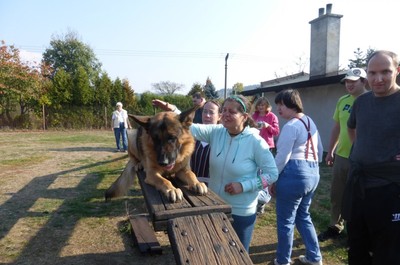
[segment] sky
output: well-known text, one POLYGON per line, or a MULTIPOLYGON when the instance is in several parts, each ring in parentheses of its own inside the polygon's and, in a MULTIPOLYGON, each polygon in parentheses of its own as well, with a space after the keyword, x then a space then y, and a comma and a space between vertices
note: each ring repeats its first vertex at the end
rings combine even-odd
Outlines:
POLYGON ((400 55, 400 36, 398 28, 400 1, 396 0, 363 1, 357 0, 200 0, 57 0, 0 0, 0 40, 19 49, 23 58, 27 60, 40 60, 42 53, 50 47, 50 41, 72 31, 78 34, 80 41, 92 48, 104 71, 113 79, 128 79, 136 94, 152 90, 152 84, 167 81, 185 85, 179 93, 186 94, 195 82, 204 85, 209 77, 217 90, 225 87, 225 56, 229 53, 226 70, 227 88, 231 88, 236 83, 241 83, 245 86, 251 85, 301 71, 309 72, 310 42, 311 27, 309 22, 318 17, 319 8, 326 8, 326 4, 332 4, 332 13, 341 15, 340 68, 347 68, 350 59, 354 59, 354 51, 358 48, 365 52, 368 48, 391 50, 400 55))

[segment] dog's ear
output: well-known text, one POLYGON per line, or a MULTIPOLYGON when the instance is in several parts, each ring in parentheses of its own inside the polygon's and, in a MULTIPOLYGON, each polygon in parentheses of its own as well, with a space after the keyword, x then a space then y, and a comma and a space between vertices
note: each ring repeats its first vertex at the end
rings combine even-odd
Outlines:
POLYGON ((129 114, 128 113, 129 118, 130 118, 136 122, 137 124, 141 126, 147 130, 148 130, 149 124, 149 122, 151 118, 151 116, 140 116, 129 114))
POLYGON ((197 105, 193 107, 192 108, 180 113, 178 117, 179 117, 179 120, 183 126, 187 129, 189 128, 189 127, 193 122, 194 117, 195 113, 195 111, 200 107, 197 105))

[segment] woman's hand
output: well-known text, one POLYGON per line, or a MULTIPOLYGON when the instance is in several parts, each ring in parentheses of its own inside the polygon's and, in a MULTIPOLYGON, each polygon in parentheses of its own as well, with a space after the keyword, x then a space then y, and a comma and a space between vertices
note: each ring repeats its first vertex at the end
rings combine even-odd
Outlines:
POLYGON ((270 124, 264 121, 260 121, 259 123, 258 121, 258 129, 267 128, 271 125, 270 124))
POLYGON ((243 192, 243 188, 241 184, 242 183, 237 182, 233 182, 226 185, 224 191, 232 195, 238 194, 243 192))
POLYGON ((154 99, 153 101, 152 99, 152 105, 157 107, 165 111, 172 111, 176 110, 176 106, 172 104, 167 103, 169 102, 165 102, 163 101, 158 99, 154 99))

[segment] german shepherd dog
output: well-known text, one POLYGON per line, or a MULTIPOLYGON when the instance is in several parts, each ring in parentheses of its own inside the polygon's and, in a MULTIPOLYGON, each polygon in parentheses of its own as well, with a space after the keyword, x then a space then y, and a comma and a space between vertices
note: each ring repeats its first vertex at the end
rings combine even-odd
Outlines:
POLYGON ((172 203, 183 199, 183 193, 179 188, 175 188, 172 184, 166 177, 177 177, 199 195, 203 195, 207 193, 207 186, 203 183, 199 182, 190 167, 190 157, 194 150, 195 143, 194 139, 189 130, 189 126, 192 124, 194 113, 197 108, 196 106, 178 115, 170 111, 160 112, 152 116, 144 116, 128 115, 139 125, 138 129, 128 130, 128 150, 129 160, 121 176, 111 185, 105 193, 106 202, 112 198, 118 197, 126 195, 129 188, 132 184, 137 170, 143 168, 146 173, 145 183, 153 186, 168 198, 172 203))

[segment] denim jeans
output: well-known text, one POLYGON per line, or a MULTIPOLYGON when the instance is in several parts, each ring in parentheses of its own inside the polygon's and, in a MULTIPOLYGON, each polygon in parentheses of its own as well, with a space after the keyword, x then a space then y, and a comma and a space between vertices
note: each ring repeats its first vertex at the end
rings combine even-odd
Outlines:
POLYGON ((278 240, 277 253, 277 262, 283 264, 290 263, 293 244, 294 230, 295 225, 300 234, 305 245, 306 251, 305 255, 308 260, 312 262, 316 262, 322 259, 319 246, 316 232, 310 216, 309 209, 315 191, 319 181, 319 167, 317 162, 311 162, 303 160, 289 160, 285 167, 281 173, 276 184, 276 203, 277 225, 278 240))
POLYGON ((127 151, 127 144, 128 146, 127 139, 127 131, 123 122, 121 122, 119 128, 114 128, 114 133, 116 141, 116 145, 118 150, 121 150, 120 145, 121 136, 122 136, 122 140, 123 150, 127 151))
POLYGON ((232 225, 234 229, 245 249, 249 254, 249 249, 256 220, 256 213, 250 216, 246 216, 232 215, 233 220, 233 224, 232 225))

